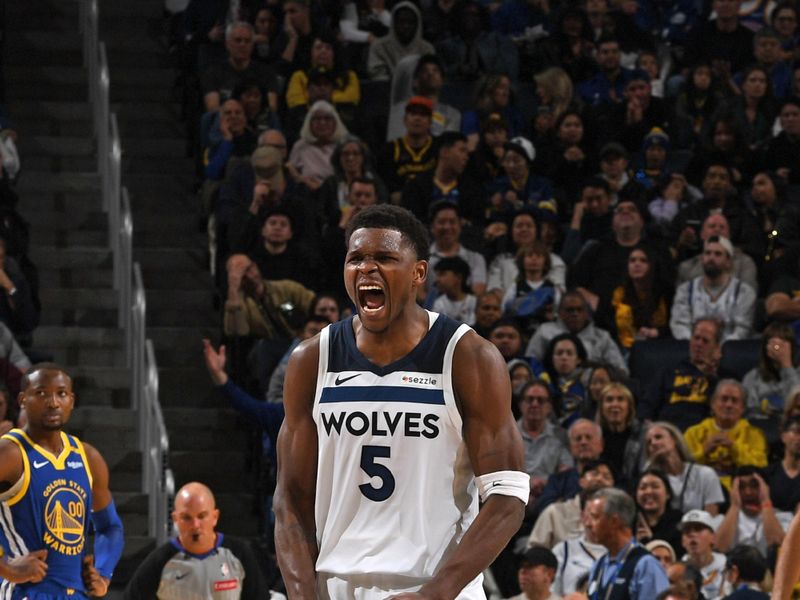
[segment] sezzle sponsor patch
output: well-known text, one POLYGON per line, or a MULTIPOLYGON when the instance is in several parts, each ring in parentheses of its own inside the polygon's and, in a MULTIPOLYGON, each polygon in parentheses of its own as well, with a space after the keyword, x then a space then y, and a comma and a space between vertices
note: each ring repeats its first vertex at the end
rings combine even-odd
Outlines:
POLYGON ((236 579, 229 580, 217 581, 213 584, 214 591, 225 591, 232 590, 238 588, 239 583, 236 579))

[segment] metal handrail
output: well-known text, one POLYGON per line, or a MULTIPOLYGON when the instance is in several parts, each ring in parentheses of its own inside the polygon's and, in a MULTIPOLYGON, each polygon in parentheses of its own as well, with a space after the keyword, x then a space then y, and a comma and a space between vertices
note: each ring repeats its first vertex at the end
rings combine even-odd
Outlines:
POLYGON ((80 29, 83 36, 83 61, 89 75, 89 97, 93 114, 94 135, 97 145, 97 170, 101 180, 103 208, 108 217, 109 243, 113 258, 113 286, 118 292, 118 326, 124 331, 126 364, 131 369, 131 405, 138 413, 139 448, 143 458, 142 490, 148 497, 148 532, 160 544, 165 542, 171 530, 169 515, 175 486, 173 474, 169 467, 169 441, 159 400, 158 370, 152 341, 146 339, 146 298, 140 264, 132 264, 132 244, 133 222, 128 191, 121 185, 121 168, 122 148, 116 114, 110 111, 109 97, 110 77, 105 44, 99 41, 98 30, 99 11, 98 0, 83 0, 80 5, 80 29))

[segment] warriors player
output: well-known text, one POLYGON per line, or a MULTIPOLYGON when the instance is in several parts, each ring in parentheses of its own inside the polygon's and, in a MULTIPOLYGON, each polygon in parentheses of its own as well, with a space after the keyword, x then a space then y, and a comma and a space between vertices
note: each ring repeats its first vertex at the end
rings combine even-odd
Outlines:
POLYGON ((123 542, 122 524, 116 512, 108 484, 108 467, 97 450, 62 431, 72 412, 74 401, 71 378, 59 367, 50 363, 32 366, 23 379, 19 402, 26 412, 28 421, 24 429, 13 429, 0 439, 0 543, 11 564, 28 556, 37 556, 46 562, 43 576, 10 578, 0 584, 0 598, 57 599, 75 599, 105 595, 115 566, 122 552, 123 542), (95 529, 94 560, 87 555, 85 545, 90 514, 95 529))
POLYGON ((529 478, 522 470, 522 444, 510 410, 511 389, 505 363, 494 347, 466 326, 421 308, 414 301, 426 278, 428 241, 425 229, 407 210, 384 204, 364 209, 348 224, 348 249, 344 269, 345 284, 358 315, 330 326, 298 347, 289 362, 285 387, 286 416, 278 442, 279 483, 275 498, 277 555, 290 598, 376 599, 395 598, 455 598, 469 600, 484 598, 480 575, 519 528, 529 494, 529 478), (478 495, 484 503, 478 513, 478 495))

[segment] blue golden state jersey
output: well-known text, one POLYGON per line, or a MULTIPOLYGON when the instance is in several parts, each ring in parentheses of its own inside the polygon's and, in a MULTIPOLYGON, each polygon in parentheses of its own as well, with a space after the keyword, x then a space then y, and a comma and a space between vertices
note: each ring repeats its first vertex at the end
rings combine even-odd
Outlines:
POLYGON ((0 543, 11 558, 41 549, 47 550, 48 571, 45 579, 40 583, 12 585, 3 580, 0 586, 0 599, 24 597, 27 590, 60 596, 70 596, 85 589, 81 577, 82 563, 92 502, 92 477, 83 444, 77 438, 61 432, 63 451, 57 456, 35 443, 23 430, 13 429, 1 438, 16 444, 20 448, 23 465, 23 475, 10 489, 0 495, 0 543))

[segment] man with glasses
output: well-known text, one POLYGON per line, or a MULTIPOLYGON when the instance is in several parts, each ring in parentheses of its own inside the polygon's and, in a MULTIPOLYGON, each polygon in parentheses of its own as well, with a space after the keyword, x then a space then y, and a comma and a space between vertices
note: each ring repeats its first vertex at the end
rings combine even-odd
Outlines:
POLYGON ((539 361, 543 360, 549 343, 556 335, 567 332, 575 334, 581 339, 587 352, 589 360, 608 362, 627 374, 627 365, 619 349, 608 332, 595 326, 591 319, 586 302, 580 292, 573 290, 564 294, 558 307, 558 319, 554 322, 545 323, 540 326, 528 344, 525 355, 536 357, 539 361))

